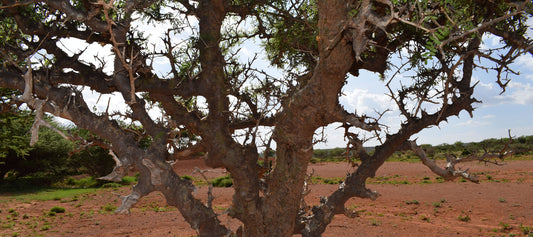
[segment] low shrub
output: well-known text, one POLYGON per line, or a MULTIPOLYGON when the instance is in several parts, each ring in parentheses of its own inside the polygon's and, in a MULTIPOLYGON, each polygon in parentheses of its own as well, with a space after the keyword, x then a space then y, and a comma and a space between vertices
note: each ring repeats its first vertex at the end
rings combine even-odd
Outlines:
POLYGON ((50 211, 52 212, 59 213, 63 213, 67 210, 64 209, 66 208, 55 206, 53 207, 52 207, 50 211))
POLYGON ((233 182, 230 176, 228 175, 225 176, 216 178, 210 183, 212 183, 214 187, 231 187, 233 184, 233 182))

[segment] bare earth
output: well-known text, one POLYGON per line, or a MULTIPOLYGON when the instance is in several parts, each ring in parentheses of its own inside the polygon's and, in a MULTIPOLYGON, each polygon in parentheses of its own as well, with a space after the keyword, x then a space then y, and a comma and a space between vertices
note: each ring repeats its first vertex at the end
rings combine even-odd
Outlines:
MULTIPOLYGON (((441 183, 429 170, 419 163, 386 163, 377 173, 376 177, 367 186, 383 195, 375 201, 353 198, 345 206, 359 213, 359 217, 351 218, 340 215, 336 216, 323 236, 514 236, 527 236, 522 227, 533 227, 533 161, 510 161, 504 166, 497 166, 474 163, 462 166, 478 173, 482 181, 479 185, 461 181, 441 183)), ((0 195, 0 236, 7 236, 40 236, 193 236, 197 234, 184 220, 175 208, 167 206, 161 193, 154 193, 141 199, 129 216, 113 214, 104 207, 116 207, 121 203, 117 194, 126 195, 131 188, 124 187, 116 189, 110 188, 80 197, 76 200, 60 200, 25 203, 14 201, 8 196, 0 195), (66 207, 66 212, 50 217, 45 214, 54 206, 66 207), (9 209, 14 209, 19 214, 15 221, 9 217, 9 209)), ((233 190, 229 188, 214 188, 215 199, 213 205, 218 213, 222 213, 220 220, 235 230, 240 224, 223 213, 229 207, 233 190)), ((352 168, 346 163, 311 164, 309 171, 314 170, 316 176, 327 178, 343 177, 352 168)), ((306 198, 308 204, 317 204, 320 196, 325 196, 338 188, 337 184, 314 184, 309 186, 312 191, 306 198)), ((175 166, 178 174, 191 174, 196 167, 207 169, 200 161, 179 161, 175 166)), ((205 200, 207 188, 204 184, 197 190, 196 195, 205 200)), ((210 178, 224 175, 222 170, 218 169, 205 174, 210 178)), ((200 177, 197 172, 193 176, 200 177)))

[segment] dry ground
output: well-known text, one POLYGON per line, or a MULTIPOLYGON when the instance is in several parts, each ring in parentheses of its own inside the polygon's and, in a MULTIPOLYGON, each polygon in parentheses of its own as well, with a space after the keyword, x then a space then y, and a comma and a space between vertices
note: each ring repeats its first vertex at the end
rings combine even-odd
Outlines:
MULTIPOLYGON (((442 182, 420 163, 392 162, 387 163, 377 172, 377 177, 371 180, 368 186, 383 195, 375 201, 359 199, 351 199, 346 206, 358 212, 359 216, 353 219, 338 215, 329 226, 324 236, 527 236, 526 227, 533 227, 533 161, 508 161, 505 166, 494 166, 475 163, 463 166, 479 174, 482 180, 480 184, 459 181, 453 182, 442 182)), ((8 196, 0 195, 0 236, 92 236, 192 236, 197 235, 184 220, 175 208, 167 206, 161 194, 154 193, 140 200, 129 216, 112 214, 109 210, 119 205, 120 200, 116 194, 128 194, 130 187, 110 188, 69 200, 37 201, 26 203, 15 201, 8 196), (66 212, 52 217, 45 214, 54 206, 66 207, 66 212), (15 210, 18 214, 14 221, 10 216, 9 209, 15 210)), ((347 163, 323 163, 311 165, 309 171, 314 170, 315 176, 323 178, 337 178, 343 176, 352 169, 347 163)), ((217 212, 222 213, 229 207, 232 193, 232 188, 215 188, 214 193, 216 199, 213 204, 217 212)), ((314 184, 310 186, 312 191, 306 198, 309 204, 316 204, 320 196, 326 195, 338 188, 337 184, 314 184)), ((175 165, 178 174, 191 174, 195 167, 206 169, 199 161, 181 161, 175 165)), ((222 214, 220 220, 235 230, 239 223, 222 214)), ((207 187, 202 185, 195 194, 205 200, 207 187)), ((223 176, 223 170, 205 173, 210 177, 223 176)), ((192 176, 200 177, 197 173, 192 176)))

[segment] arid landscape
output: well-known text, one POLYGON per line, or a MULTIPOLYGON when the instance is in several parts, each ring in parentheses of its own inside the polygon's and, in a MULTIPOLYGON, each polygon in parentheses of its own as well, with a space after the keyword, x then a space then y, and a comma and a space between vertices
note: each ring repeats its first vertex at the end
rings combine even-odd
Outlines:
MULTIPOLYGON (((388 162, 378 172, 375 178, 369 180, 368 186, 382 195, 376 200, 352 199, 345 206, 358 214, 354 219, 341 215, 336 216, 322 236, 533 236, 533 161, 507 161, 504 166, 487 165, 480 163, 463 164, 461 168, 468 168, 479 176, 481 182, 477 184, 458 180, 449 183, 439 179, 420 163, 400 162, 388 162)), ((153 193, 141 199, 131 211, 131 215, 117 215, 112 212, 120 203, 119 194, 125 195, 130 191, 130 187, 106 188, 73 197, 46 201, 35 201, 21 200, 7 194, 0 194, 0 236, 193 236, 197 234, 184 220, 175 208, 167 206, 161 194, 153 193), (49 214, 51 208, 56 206, 66 208, 64 213, 49 214)), ((307 204, 318 204, 319 197, 329 194, 338 187, 337 180, 353 168, 347 163, 319 163, 310 165, 309 172, 314 171, 314 177, 310 186, 311 191, 306 197, 307 204)), ((213 205, 220 214, 220 220, 235 230, 239 224, 227 216, 224 212, 230 206, 233 188, 215 188, 213 205)), ((193 176, 196 181, 202 179, 198 172, 193 173, 196 167, 200 169, 207 169, 198 159, 175 163, 175 169, 180 174, 193 176)), ((195 195, 205 200, 207 196, 207 185, 200 185, 195 195)), ((210 178, 223 176, 224 170, 212 170, 203 174, 210 178)))

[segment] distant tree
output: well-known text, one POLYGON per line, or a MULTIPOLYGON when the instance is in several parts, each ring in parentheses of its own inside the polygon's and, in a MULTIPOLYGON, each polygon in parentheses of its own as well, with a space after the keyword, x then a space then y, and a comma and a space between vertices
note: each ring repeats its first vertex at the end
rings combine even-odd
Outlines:
POLYGON ((0 99, 1 97, 0 106, 1 110, 0 111, 0 181, 2 181, 9 170, 7 167, 8 160, 16 160, 23 159, 26 155, 27 157, 32 149, 29 145, 29 136, 24 135, 27 134, 33 123, 33 119, 27 111, 22 111, 18 110, 17 106, 12 104, 11 96, 16 94, 16 90, 13 90, 4 88, 0 88, 0 99))
POLYGON ((110 154, 108 150, 98 146, 90 146, 74 154, 71 154, 68 165, 72 168, 78 173, 87 174, 93 177, 102 177, 110 173, 113 169, 115 163, 110 154))
MULTIPOLYGON (((379 195, 366 187, 366 180, 397 150, 413 150, 431 170, 447 179, 462 177, 476 182, 476 177, 453 166, 464 159, 449 157, 449 167, 439 168, 410 137, 426 128, 436 126, 463 111, 472 115, 477 99, 473 97, 476 83, 473 76, 477 69, 494 71, 496 84, 504 91, 515 71, 511 65, 520 55, 533 54, 532 40, 525 34, 528 28, 526 22, 533 12, 531 1, 397 0, 256 0, 141 1, 69 0, 44 1, 2 1, 0 8, 0 86, 17 89, 24 93, 16 99, 36 110, 36 127, 40 127, 44 111, 74 122, 78 127, 96 134, 118 158, 111 180, 124 175, 125 167, 134 166, 140 173, 139 181, 130 195, 125 196, 117 212, 126 213, 141 197, 160 190, 169 204, 177 207, 187 222, 203 236, 291 236, 299 232, 304 236, 320 236, 336 214, 351 215, 343 205, 352 197, 376 199, 379 195), (345 129, 346 149, 357 157, 359 164, 346 178, 340 187, 314 207, 302 206, 307 167, 312 158, 315 130, 339 121, 345 129), (190 181, 179 177, 167 161, 184 157, 193 152, 204 152, 204 160, 209 167, 225 167, 233 179, 234 196, 228 214, 244 224, 236 231, 220 223, 210 202, 204 203, 193 195, 194 188, 190 181), (362 70, 380 74, 398 113, 396 126, 385 126, 380 119, 390 110, 381 110, 369 115, 347 110, 338 103, 346 82, 362 75, 362 70), (269 67, 278 67, 284 74, 280 77, 269 76, 266 68, 258 68, 252 61, 244 63, 237 55, 244 40, 260 42, 270 62, 269 67), (82 88, 89 88, 97 94, 119 93, 128 109, 125 113, 94 108, 82 94, 82 88), (258 144, 267 148, 276 145, 276 162, 268 175, 258 174, 258 144), (106 55, 89 50, 67 48, 68 39, 77 42, 105 46, 106 55), (198 141, 176 146, 177 141, 184 132, 198 137, 198 141), (370 153, 363 147, 369 136, 381 143, 370 153), (148 34, 155 27, 161 32, 159 43, 148 42, 148 34), (483 40, 490 36, 502 42, 497 46, 483 45, 483 40), (136 131, 120 125, 120 121, 130 121, 143 130, 136 131), (168 71, 161 72, 155 66, 165 61, 168 71), (272 133, 262 134, 260 128, 271 129, 272 133), (160 115, 149 113, 149 109, 159 109, 160 115)), ((503 155, 488 153, 482 156, 472 156, 467 160, 482 159, 503 155)))
MULTIPOLYGON (((0 180, 1 182, 9 171, 13 174, 13 179, 28 175, 37 175, 37 174, 59 178, 66 175, 82 172, 98 177, 103 176, 112 170, 114 163, 107 151, 99 147, 86 147, 74 154, 74 143, 65 139, 56 132, 48 128, 40 128, 39 141, 30 147, 30 140, 31 136, 30 131, 34 122, 34 116, 30 110, 22 110, 17 107, 21 104, 12 100, 13 96, 20 95, 18 91, 5 88, 0 88, 0 105, 1 109, 0 114, 0 180)), ((53 124, 49 118, 45 118, 47 122, 53 124)), ((59 125, 54 125, 54 129, 58 129, 59 125)), ((73 132, 76 132, 76 128, 72 128, 73 132)), ((85 131, 84 135, 89 135, 85 131)), ((48 184, 54 180, 49 180, 48 184)))

